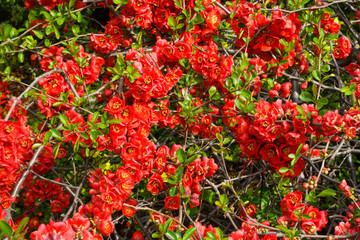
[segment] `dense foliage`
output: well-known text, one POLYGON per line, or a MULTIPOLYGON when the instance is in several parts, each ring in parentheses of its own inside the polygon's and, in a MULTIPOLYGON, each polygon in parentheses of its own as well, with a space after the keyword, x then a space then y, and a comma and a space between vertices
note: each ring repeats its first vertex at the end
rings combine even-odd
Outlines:
POLYGON ((220 240, 331 239, 358 239, 360 232, 359 170, 360 90, 360 2, 356 0, 274 0, 260 1, 232 0, 5 0, 0 8, 0 217, 0 239, 64 240, 79 239, 167 239, 220 240))

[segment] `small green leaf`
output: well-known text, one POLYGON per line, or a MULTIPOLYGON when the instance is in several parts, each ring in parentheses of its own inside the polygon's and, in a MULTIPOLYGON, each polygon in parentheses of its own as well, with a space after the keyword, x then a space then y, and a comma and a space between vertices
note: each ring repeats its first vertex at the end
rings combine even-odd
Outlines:
POLYGON ((59 31, 56 26, 53 26, 53 28, 55 35, 56 39, 59 39, 60 38, 60 34, 59 31))
POLYGON ((53 31, 53 27, 54 26, 50 25, 46 27, 45 30, 46 35, 50 35, 53 31))
POLYGON ((283 167, 279 169, 280 174, 281 173, 285 173, 289 171, 290 170, 286 167, 283 167))
POLYGON ((306 102, 310 102, 314 101, 314 98, 312 94, 308 92, 301 92, 300 96, 299 96, 302 101, 306 102))
POLYGON ((178 189, 175 185, 174 187, 172 187, 169 191, 170 196, 172 197, 176 196, 178 192, 178 189))
POLYGON ((183 240, 187 240, 195 233, 196 229, 195 227, 191 227, 193 228, 189 228, 186 232, 183 237, 183 240))
POLYGON ((177 181, 178 181, 182 180, 183 172, 184 169, 183 166, 179 166, 181 167, 178 167, 175 173, 175 174, 177 181))
POLYGON ((32 145, 32 149, 38 148, 38 147, 42 146, 42 143, 36 143, 32 145))
POLYGON ((286 234, 289 234, 289 230, 285 227, 281 225, 277 225, 276 228, 277 228, 282 232, 286 234))
POLYGON ((156 232, 152 234, 152 238, 158 238, 162 236, 162 234, 158 232, 156 232))
POLYGON ((164 223, 164 232, 167 232, 168 228, 170 227, 171 223, 173 220, 174 219, 170 218, 164 223))
POLYGON ((168 230, 166 234, 165 235, 171 240, 177 240, 178 239, 176 234, 171 230, 168 230))
POLYGON ((208 231, 207 234, 206 234, 209 239, 210 240, 211 239, 212 240, 216 240, 217 239, 214 233, 210 231, 208 231))
POLYGON ((317 197, 322 197, 335 196, 336 194, 336 192, 334 190, 330 189, 326 189, 324 190, 317 195, 317 197))
POLYGON ((8 24, 6 24, 4 30, 4 37, 6 37, 4 38, 9 37, 10 33, 12 29, 12 26, 8 24))
POLYGON ((81 133, 80 134, 80 135, 83 139, 88 140, 89 136, 85 133, 83 132, 81 133))
POLYGON ((205 21, 204 20, 204 19, 201 14, 197 14, 194 20, 195 25, 196 24, 199 24, 205 21))
POLYGON ((54 147, 53 151, 53 155, 55 160, 57 158, 60 147, 60 144, 58 144, 54 147))
POLYGON ((18 59, 20 63, 23 63, 24 61, 24 56, 23 52, 20 52, 18 55, 18 59))
POLYGON ((15 236, 19 235, 24 229, 24 228, 27 224, 29 221, 29 217, 24 217, 26 218, 23 218, 19 224, 15 233, 15 236))
POLYGON ((304 111, 302 107, 298 105, 296 107, 298 111, 301 115, 304 115, 304 111))
POLYGON ((220 203, 223 205, 227 204, 229 201, 227 195, 228 194, 222 194, 220 197, 220 203))
POLYGON ((59 131, 56 129, 52 129, 50 130, 51 132, 53 137, 57 138, 58 139, 61 137, 59 131))
POLYGON ((185 162, 187 158, 185 151, 182 149, 178 149, 176 152, 177 159, 178 159, 180 163, 185 163, 185 162))
POLYGON ((4 233, 9 237, 12 236, 13 232, 12 228, 11 227, 8 223, 3 220, 0 220, 0 231, 4 233))
POLYGON ((312 73, 313 76, 316 80, 321 81, 321 72, 318 70, 314 70, 312 73))
POLYGON ((62 122, 64 126, 68 127, 69 126, 69 122, 67 116, 63 114, 58 116, 60 117, 59 118, 61 122, 62 122))

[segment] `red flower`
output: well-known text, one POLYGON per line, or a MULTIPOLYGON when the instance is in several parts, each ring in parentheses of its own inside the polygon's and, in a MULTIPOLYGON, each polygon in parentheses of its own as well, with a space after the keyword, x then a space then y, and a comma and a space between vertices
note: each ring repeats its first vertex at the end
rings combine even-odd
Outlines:
POLYGON ((245 219, 249 218, 246 216, 249 216, 251 218, 255 216, 257 209, 255 205, 250 203, 246 208, 245 206, 245 209, 243 209, 241 204, 240 208, 240 212, 241 210, 240 217, 244 219, 245 219))
POLYGON ((122 100, 117 96, 116 96, 110 100, 105 109, 106 112, 107 110, 110 114, 114 115, 120 113, 121 113, 122 110, 124 106, 124 101, 122 100))
POLYGON ((150 177, 149 181, 147 185, 147 190, 151 192, 154 195, 158 194, 160 190, 164 190, 165 189, 163 181, 163 179, 159 174, 155 173, 150 177))
POLYGON ((144 240, 144 238, 142 234, 138 231, 136 231, 132 236, 131 240, 144 240))
POLYGON ((259 49, 264 52, 267 52, 272 50, 276 48, 280 48, 279 39, 278 37, 268 34, 263 34, 257 41, 256 39, 256 43, 253 48, 255 49, 259 49))
POLYGON ((287 83, 282 84, 281 89, 281 95, 284 99, 285 98, 289 97, 291 91, 292 85, 290 82, 285 82, 287 83))
POLYGON ((180 203, 179 195, 172 197, 168 196, 170 197, 165 197, 164 201, 165 203, 165 209, 170 209, 175 210, 179 209, 180 203))
POLYGON ((105 236, 109 236, 113 231, 114 227, 114 224, 109 220, 103 220, 98 227, 98 230, 99 228, 101 234, 105 236))
POLYGON ((221 20, 221 16, 219 11, 216 11, 215 9, 213 10, 212 10, 208 13, 206 18, 206 22, 210 28, 216 30, 217 28, 220 24, 221 20))
POLYGON ((65 207, 63 203, 57 200, 53 200, 51 203, 51 211, 54 213, 60 213, 64 208, 65 207))
MULTIPOLYGON (((123 206, 122 211, 123 215, 128 216, 126 217, 131 217, 136 213, 136 209, 131 207, 125 206, 123 206)), ((132 199, 127 201, 124 203, 132 206, 136 206, 137 205, 137 201, 132 199)))
POLYGON ((79 213, 76 213, 69 221, 73 228, 76 232, 87 230, 90 228, 90 222, 88 218, 83 216, 79 213))
POLYGON ((302 222, 302 226, 301 224, 302 229, 307 233, 305 234, 311 234, 309 235, 316 234, 317 229, 315 223, 314 223, 310 221, 309 221, 302 222))
POLYGON ((281 208, 285 216, 290 217, 293 211, 298 208, 304 206, 304 205, 305 204, 301 203, 302 199, 302 192, 298 191, 294 191, 296 192, 291 192, 289 193, 282 199, 281 204, 281 208))
POLYGON ((275 164, 281 160, 279 153, 278 148, 275 144, 266 144, 265 146, 261 148, 260 153, 261 156, 263 160, 269 163, 270 165, 275 164))
POLYGON ((306 214, 310 216, 310 219, 302 219, 304 223, 305 222, 309 222, 309 221, 315 224, 316 228, 316 231, 321 231, 326 225, 328 221, 327 216, 327 212, 325 211, 319 211, 319 209, 315 208, 312 206, 306 206, 303 212, 303 214, 306 214))

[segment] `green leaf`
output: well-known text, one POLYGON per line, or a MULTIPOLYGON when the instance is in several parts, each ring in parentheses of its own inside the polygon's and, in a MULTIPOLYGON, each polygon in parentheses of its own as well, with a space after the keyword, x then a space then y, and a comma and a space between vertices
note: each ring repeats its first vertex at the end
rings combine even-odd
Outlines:
POLYGON ((322 197, 335 196, 336 194, 336 192, 334 190, 330 189, 326 189, 324 190, 317 195, 317 197, 322 197))
POLYGON ((182 179, 183 174, 183 170, 184 170, 183 166, 179 166, 181 167, 178 167, 175 173, 176 178, 178 182, 182 179))
POLYGON ((156 232, 152 234, 152 238, 158 238, 162 236, 162 234, 158 232, 156 232))
POLYGON ((178 159, 180 163, 185 163, 187 158, 185 151, 182 149, 178 149, 176 152, 177 159, 178 159))
POLYGON ((78 12, 77 13, 77 17, 78 17, 77 21, 80 23, 81 23, 83 18, 82 19, 82 15, 80 11, 78 12))
POLYGON ((170 16, 169 18, 168 16, 168 23, 167 23, 170 28, 172 29, 176 29, 176 25, 174 17, 170 16))
POLYGON ((201 14, 197 14, 194 20, 195 25, 196 24, 199 24, 205 21, 204 20, 204 19, 201 14))
POLYGON ((196 229, 195 227, 191 227, 193 228, 189 228, 186 232, 183 237, 183 240, 187 240, 195 233, 196 229))
POLYGON ((299 105, 296 106, 296 107, 298 111, 301 115, 304 115, 304 111, 302 107, 299 105))
POLYGON ((196 160, 199 156, 200 155, 195 155, 191 157, 186 160, 186 163, 187 165, 191 163, 196 160))
POLYGON ((290 170, 286 167, 283 167, 279 169, 280 174, 281 173, 285 173, 289 171, 290 170))
POLYGON ((45 143, 47 143, 52 135, 52 132, 51 131, 47 131, 44 136, 43 141, 45 143))
POLYGON ((170 227, 171 223, 173 220, 174 219, 170 218, 164 223, 164 232, 167 232, 168 228, 170 227))
POLYGON ((85 133, 83 132, 81 133, 80 134, 80 135, 83 139, 88 140, 89 136, 85 133))
POLYGON ((7 38, 9 36, 12 29, 12 26, 8 24, 6 24, 4 28, 4 37, 7 38))
POLYGON ((56 23, 57 21, 57 24, 61 26, 64 22, 65 21, 65 17, 61 16, 62 17, 57 18, 56 23))
POLYGON ((56 129, 52 129, 50 130, 51 132, 53 137, 57 138, 57 139, 61 138, 61 136, 58 130, 56 129))
POLYGON ((217 229, 216 227, 216 232, 219 237, 219 239, 223 239, 223 235, 224 235, 223 231, 218 227, 217 229))
POLYGON ((165 235, 171 240, 177 240, 178 239, 176 234, 171 230, 168 230, 166 234, 165 235))
POLYGON ((314 70, 312 73, 313 76, 316 80, 321 81, 321 72, 318 70, 314 70))
POLYGON ((69 4, 69 8, 73 7, 75 4, 75 0, 70 0, 69 4))
POLYGON ((314 98, 312 94, 308 92, 301 92, 300 96, 299 96, 302 101, 306 102, 310 102, 314 101, 314 98))
POLYGON ((292 159, 294 159, 295 158, 295 154, 289 154, 288 157, 292 159))
POLYGON ((69 126, 69 122, 67 116, 63 114, 58 116, 60 117, 59 118, 61 122, 62 122, 64 126, 68 127, 69 126))
POLYGON ((60 38, 60 34, 59 31, 56 26, 53 25, 53 29, 55 34, 56 39, 59 39, 60 38))
POLYGON ((46 35, 50 35, 51 34, 53 30, 53 26, 51 25, 50 25, 46 27, 45 30, 46 35))
POLYGON ((172 197, 176 196, 178 192, 178 189, 175 185, 174 187, 172 187, 169 191, 170 196, 172 197))
POLYGON ((0 231, 4 233, 9 237, 12 236, 13 232, 12 228, 11 227, 8 223, 3 220, 0 220, 0 231))
POLYGON ((207 235, 208 238, 212 240, 216 240, 217 239, 214 233, 210 231, 208 231, 206 235, 207 235))
POLYGON ((24 61, 24 56, 23 52, 20 52, 18 55, 18 59, 20 63, 23 63, 24 61))
POLYGON ((38 147, 42 146, 42 143, 36 143, 32 145, 32 149, 38 148, 38 147))
POLYGON ((277 228, 282 232, 286 234, 289 234, 289 230, 285 227, 281 225, 276 225, 276 229, 277 228))
POLYGON ((121 122, 121 120, 117 119, 112 119, 108 122, 111 124, 120 124, 121 122))
POLYGON ((58 144, 54 147, 53 151, 53 155, 55 160, 57 158, 60 147, 60 144, 58 144))
POLYGON ((289 45, 287 41, 285 39, 281 39, 280 38, 279 43, 286 47, 289 45))
POLYGON ((317 108, 318 110, 322 108, 324 106, 328 104, 328 98, 322 98, 318 100, 317 103, 317 108))
POLYGON ((254 103, 252 102, 248 104, 247 107, 247 112, 250 113, 254 111, 256 107, 254 103))
POLYGON ((229 201, 227 195, 228 194, 222 194, 220 197, 220 203, 223 205, 227 204, 229 201))
POLYGON ((215 86, 212 86, 209 90, 209 99, 219 99, 221 97, 217 90, 215 86))
POLYGON ((237 108, 241 111, 244 111, 244 105, 241 101, 240 99, 235 99, 234 103, 237 108))
POLYGON ((11 72, 11 67, 9 66, 7 66, 4 71, 4 74, 7 76, 9 76, 11 72))
POLYGON ((306 195, 306 200, 310 202, 311 203, 313 203, 317 201, 317 198, 316 198, 314 190, 313 190, 309 192, 310 193, 306 195))
POLYGON ((19 224, 15 233, 15 236, 19 235, 24 229, 24 228, 27 224, 29 221, 29 217, 24 217, 26 218, 23 218, 19 224))

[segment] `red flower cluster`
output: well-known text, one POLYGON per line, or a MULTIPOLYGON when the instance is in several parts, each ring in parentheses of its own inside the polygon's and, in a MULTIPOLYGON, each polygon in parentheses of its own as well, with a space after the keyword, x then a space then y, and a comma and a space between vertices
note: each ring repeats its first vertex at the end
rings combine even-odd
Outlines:
POLYGON ((345 195, 348 197, 351 197, 352 196, 352 192, 350 186, 348 186, 346 180, 342 180, 341 184, 339 185, 340 191, 341 189, 344 193, 345 191, 345 195))
MULTIPOLYGON (((357 127, 360 123, 358 117, 359 110, 356 107, 346 112, 344 116, 339 115, 337 111, 328 111, 323 118, 318 115, 318 111, 311 105, 302 104, 300 107, 295 102, 287 101, 282 105, 280 100, 271 103, 260 100, 255 109, 256 113, 253 118, 246 116, 238 116, 224 120, 225 124, 230 127, 233 132, 237 134, 236 138, 244 155, 251 159, 262 159, 269 163, 272 169, 277 170, 283 167, 288 167, 292 159, 288 154, 295 154, 302 143, 300 153, 304 154, 310 147, 305 143, 308 139, 308 134, 314 134, 319 140, 322 136, 333 136, 331 140, 336 142, 340 139, 338 135, 334 136, 335 134, 344 133, 350 138, 355 137, 357 127), (303 113, 299 114, 299 107, 302 109, 303 113)), ((294 175, 289 172, 285 175, 294 176, 299 175, 304 166, 304 162, 300 157, 293 168, 294 175)), ((230 100, 223 109, 225 116, 234 116, 234 101, 230 100)))
MULTIPOLYGON (((341 25, 337 23, 331 18, 330 13, 324 13, 324 15, 322 19, 321 20, 320 25, 321 23, 320 27, 325 30, 326 34, 328 32, 332 34, 338 33, 340 29, 341 25)), ((314 27, 314 33, 318 35, 319 34, 318 29, 315 25, 314 27)))
POLYGON ((3 208, 8 208, 15 199, 10 197, 11 192, 14 185, 17 181, 21 175, 23 168, 31 158, 33 154, 32 145, 32 138, 29 136, 33 134, 32 133, 31 129, 25 126, 24 122, 19 122, 0 120, 0 153, 1 158, 0 163, 0 206, 3 208))
MULTIPOLYGON (((297 13, 292 13, 286 16, 280 11, 274 11, 270 19, 263 15, 262 12, 256 12, 253 3, 249 3, 241 0, 235 7, 230 7, 230 11, 236 11, 234 18, 230 19, 231 26, 236 35, 242 35, 236 41, 236 46, 244 51, 247 51, 249 55, 254 54, 258 55, 262 59, 267 61, 271 64, 275 66, 274 68, 277 75, 280 76, 282 71, 295 64, 295 52, 300 53, 301 49, 300 40, 298 35, 300 31, 301 23, 298 17, 297 13), (285 49, 280 40, 284 40, 289 43, 289 42, 294 41, 295 49, 293 49, 282 59, 276 59, 272 57, 279 55, 275 49, 277 49, 281 51, 285 49), (243 37, 247 37, 252 40, 246 45, 243 37), (276 66, 280 61, 287 60, 287 63, 276 66)), ((302 55, 300 55, 299 60, 302 55)))
POLYGON ((206 157, 202 157, 202 159, 198 158, 193 162, 189 164, 186 168, 185 175, 184 173, 182 184, 185 189, 185 195, 190 197, 190 201, 189 203, 191 208, 195 207, 199 205, 199 198, 201 191, 200 182, 204 180, 206 176, 207 177, 212 177, 218 168, 217 164, 215 163, 214 159, 210 159, 206 157))
MULTIPOLYGON (((35 179, 33 182, 29 181, 24 185, 27 187, 26 191, 22 192, 22 197, 24 197, 24 206, 28 208, 34 207, 38 201, 45 200, 52 200, 50 205, 52 213, 61 213, 64 208, 68 207, 69 203, 70 203, 69 199, 70 195, 69 193, 64 193, 63 188, 59 185, 55 183, 44 180, 35 179)), ((54 180, 57 182, 61 182, 60 177, 54 180)), ((27 179, 32 179, 34 178, 31 174, 27 179)))
POLYGON ((338 59, 342 59, 348 57, 351 51, 351 41, 345 37, 340 37, 336 42, 337 45, 333 52, 335 58, 338 59))
POLYGON ((327 216, 327 211, 320 211, 312 206, 306 206, 302 201, 302 192, 298 191, 294 191, 296 192, 291 192, 285 196, 281 202, 281 208, 283 212, 284 216, 279 218, 279 224, 287 226, 288 225, 292 226, 296 222, 301 222, 302 229, 308 234, 314 234, 318 231, 325 227, 328 221, 327 216))
MULTIPOLYGON (((67 76, 71 83, 76 89, 77 92, 80 97, 84 95, 83 85, 78 83, 80 78, 84 80, 85 84, 89 84, 93 83, 98 79, 98 75, 100 74, 102 65, 104 64, 104 59, 100 57, 92 57, 90 61, 86 61, 87 65, 81 68, 81 69, 73 56, 69 59, 67 55, 63 53, 64 49, 65 48, 53 46, 46 50, 45 50, 43 54, 49 56, 41 59, 40 64, 42 70, 47 72, 54 68, 58 67, 66 72, 67 76)), ((39 85, 44 89, 46 94, 51 97, 39 96, 37 102, 40 112, 48 118, 52 117, 54 113, 63 110, 68 110, 71 106, 64 104, 54 107, 53 104, 58 101, 59 101, 61 93, 68 93, 68 100, 69 102, 73 101, 75 96, 70 87, 60 73, 55 73, 40 80, 39 85)), ((76 55, 77 58, 86 58, 90 55, 85 52, 82 46, 78 46, 78 51, 76 55)))

